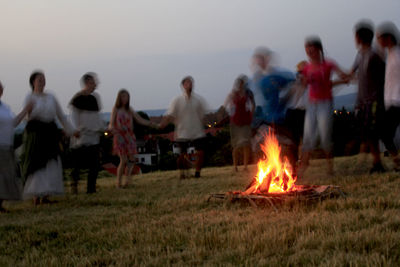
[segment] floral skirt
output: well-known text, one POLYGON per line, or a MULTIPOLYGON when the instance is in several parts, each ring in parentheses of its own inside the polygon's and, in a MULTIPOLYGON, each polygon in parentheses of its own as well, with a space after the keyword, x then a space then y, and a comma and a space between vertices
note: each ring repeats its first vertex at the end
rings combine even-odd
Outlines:
POLYGON ((136 139, 134 133, 126 132, 122 132, 124 133, 118 133, 114 134, 113 145, 113 154, 118 155, 125 155, 127 156, 137 154, 136 139))

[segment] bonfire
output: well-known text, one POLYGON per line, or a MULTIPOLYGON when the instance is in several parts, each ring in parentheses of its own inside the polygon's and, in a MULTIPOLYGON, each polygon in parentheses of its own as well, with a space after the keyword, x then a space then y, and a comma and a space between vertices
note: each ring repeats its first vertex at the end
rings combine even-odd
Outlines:
POLYGON ((271 130, 265 138, 265 143, 260 145, 265 157, 258 162, 258 172, 255 178, 244 194, 252 194, 275 193, 282 193, 290 191, 295 188, 296 177, 292 177, 292 168, 286 156, 285 155, 281 161, 281 148, 275 135, 271 130))
POLYGON ((345 196, 338 186, 328 185, 296 185, 296 178, 293 174, 293 169, 286 156, 281 154, 281 148, 275 135, 272 131, 268 131, 261 146, 264 157, 257 163, 257 174, 245 191, 234 191, 223 194, 212 194, 209 199, 213 198, 222 199, 226 199, 232 202, 240 199, 248 200, 253 206, 257 206, 257 203, 268 203, 276 209, 275 204, 280 203, 293 198, 299 201, 304 201, 321 200, 330 197, 345 196))

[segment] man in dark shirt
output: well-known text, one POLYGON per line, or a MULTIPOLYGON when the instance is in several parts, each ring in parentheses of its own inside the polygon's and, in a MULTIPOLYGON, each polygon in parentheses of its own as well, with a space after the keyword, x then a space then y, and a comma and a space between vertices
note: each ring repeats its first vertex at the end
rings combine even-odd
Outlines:
POLYGON ((379 54, 376 53, 371 46, 374 35, 372 23, 365 21, 361 21, 355 25, 355 41, 358 48, 358 52, 350 75, 355 76, 357 73, 358 83, 358 92, 355 109, 360 132, 361 141, 365 146, 361 151, 366 150, 368 147, 373 156, 373 166, 369 173, 378 172, 385 172, 381 162, 379 147, 379 128, 384 110, 384 103, 383 96, 385 72, 385 63, 379 54))
POLYGON ((87 187, 87 193, 96 193, 96 181, 99 169, 99 147, 100 137, 105 129, 105 123, 101 120, 100 113, 101 108, 100 97, 94 92, 97 86, 97 76, 93 73, 87 73, 82 77, 81 81, 83 89, 76 94, 70 101, 71 115, 72 122, 76 129, 78 129, 80 134, 78 137, 71 139, 71 147, 73 151, 74 164, 74 168, 71 174, 73 179, 71 187, 73 193, 77 193, 77 186, 80 175, 80 169, 85 168, 89 169, 87 187))

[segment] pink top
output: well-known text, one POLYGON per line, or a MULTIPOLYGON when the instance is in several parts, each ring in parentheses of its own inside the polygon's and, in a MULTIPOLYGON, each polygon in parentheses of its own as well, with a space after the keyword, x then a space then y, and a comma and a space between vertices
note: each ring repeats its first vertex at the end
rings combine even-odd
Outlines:
POLYGON ((307 63, 302 72, 307 81, 307 83, 309 86, 309 101, 329 100, 333 99, 332 98, 332 88, 331 77, 332 71, 336 69, 337 65, 332 61, 326 60, 321 63, 317 65, 309 62, 307 63))

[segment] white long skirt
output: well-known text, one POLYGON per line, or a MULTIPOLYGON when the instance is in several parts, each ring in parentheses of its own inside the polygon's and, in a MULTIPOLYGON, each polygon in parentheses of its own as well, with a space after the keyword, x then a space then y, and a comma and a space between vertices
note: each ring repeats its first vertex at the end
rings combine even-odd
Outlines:
POLYGON ((47 164, 45 168, 40 169, 32 174, 28 176, 24 188, 23 194, 23 198, 26 199, 34 197, 40 197, 54 195, 60 195, 64 193, 64 188, 62 170, 62 166, 60 158, 58 156, 57 160, 51 159, 47 164))

